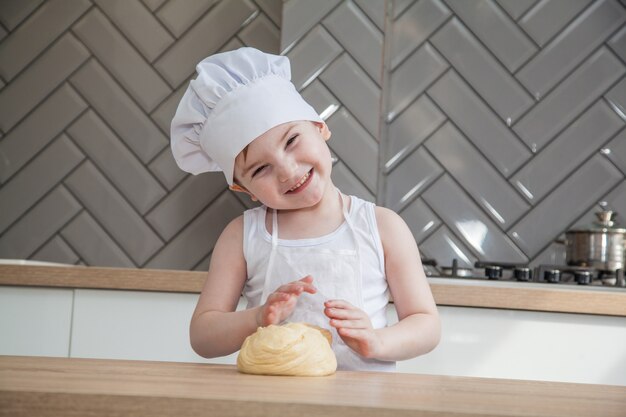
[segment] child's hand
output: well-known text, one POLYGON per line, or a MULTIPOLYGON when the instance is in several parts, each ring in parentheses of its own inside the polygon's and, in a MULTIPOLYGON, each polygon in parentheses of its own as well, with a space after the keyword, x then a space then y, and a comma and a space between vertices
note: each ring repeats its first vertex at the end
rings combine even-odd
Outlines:
POLYGON ((273 324, 278 324, 287 318, 293 311, 296 305, 298 298, 304 291, 312 294, 316 292, 316 288, 312 284, 313 279, 310 275, 298 280, 282 285, 269 295, 265 303, 261 308, 257 316, 257 321, 258 325, 264 327, 273 324))
POLYGON ((330 319, 330 325, 336 328, 339 335, 348 346, 362 356, 368 358, 374 358, 381 349, 382 342, 373 329, 369 316, 362 310, 343 300, 330 300, 325 302, 325 308, 324 312, 330 319))

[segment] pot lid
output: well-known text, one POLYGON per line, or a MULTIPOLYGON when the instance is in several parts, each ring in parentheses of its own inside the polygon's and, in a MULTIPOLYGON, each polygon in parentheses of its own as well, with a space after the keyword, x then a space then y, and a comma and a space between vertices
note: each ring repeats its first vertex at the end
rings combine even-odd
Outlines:
POLYGON ((595 213, 597 221, 593 222, 591 226, 586 228, 582 228, 572 229, 567 232, 592 232, 615 233, 626 233, 626 229, 618 227, 615 220, 617 216, 617 212, 610 210, 602 210, 595 213))

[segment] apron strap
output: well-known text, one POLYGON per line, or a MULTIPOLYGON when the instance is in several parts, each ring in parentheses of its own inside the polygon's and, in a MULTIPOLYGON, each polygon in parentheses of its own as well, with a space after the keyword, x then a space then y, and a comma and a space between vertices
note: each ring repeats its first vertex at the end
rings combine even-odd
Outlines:
MULTIPOLYGON (((278 240, 277 213, 276 215, 276 209, 272 209, 272 232, 271 241, 272 247, 270 252, 265 275, 261 297, 260 304, 264 304, 266 302, 267 298, 271 291, 270 284, 270 275, 275 261, 276 251, 278 240)), ((263 224, 266 218, 267 212, 267 208, 266 206, 263 216, 263 224)))
POLYGON ((272 248, 274 248, 277 246, 278 238, 278 231, 277 214, 277 210, 271 208, 272 212, 272 248))
POLYGON ((340 199, 340 202, 344 218, 352 234, 356 250, 360 257, 360 250, 359 243, 355 227, 350 217, 345 204, 344 203, 343 197, 339 189, 337 187, 337 191, 340 199))

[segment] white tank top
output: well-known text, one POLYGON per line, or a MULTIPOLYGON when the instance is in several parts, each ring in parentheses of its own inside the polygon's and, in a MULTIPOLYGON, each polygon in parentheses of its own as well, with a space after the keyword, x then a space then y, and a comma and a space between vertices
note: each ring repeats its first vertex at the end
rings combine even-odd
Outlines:
MULTIPOLYGON (((384 256, 376 221, 373 203, 365 201, 357 197, 351 196, 351 202, 348 214, 352 222, 361 253, 360 259, 361 265, 363 306, 364 310, 369 316, 374 328, 381 328, 387 326, 386 309, 389 299, 389 292, 384 270, 384 256)), ((262 206, 244 212, 244 229, 243 250, 247 265, 248 278, 244 288, 244 295, 248 302, 248 308, 252 308, 261 304, 261 298, 270 254, 272 247, 272 237, 265 227, 266 207, 262 206)), ((353 245, 354 238, 345 220, 337 229, 329 234, 317 238, 288 240, 278 238, 278 246, 305 247, 312 247, 331 250, 353 245)), ((303 277, 293 277, 294 281, 303 277)))

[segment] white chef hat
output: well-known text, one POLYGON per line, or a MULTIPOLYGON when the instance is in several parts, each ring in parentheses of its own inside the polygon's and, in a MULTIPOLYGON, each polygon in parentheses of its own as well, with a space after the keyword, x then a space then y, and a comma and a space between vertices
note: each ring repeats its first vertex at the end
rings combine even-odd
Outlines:
POLYGON ((318 114, 301 96, 291 82, 290 64, 287 57, 265 53, 253 48, 247 47, 213 55, 200 62, 196 68, 197 78, 191 82, 179 104, 171 125, 171 147, 176 162, 182 170, 195 174, 210 171, 223 171, 229 185, 233 184, 234 161, 237 155, 252 141, 273 127, 288 122, 303 120, 322 122, 318 114))

